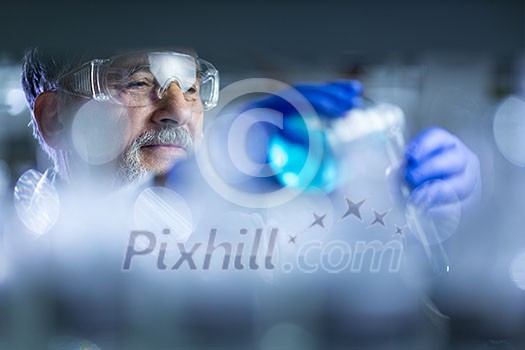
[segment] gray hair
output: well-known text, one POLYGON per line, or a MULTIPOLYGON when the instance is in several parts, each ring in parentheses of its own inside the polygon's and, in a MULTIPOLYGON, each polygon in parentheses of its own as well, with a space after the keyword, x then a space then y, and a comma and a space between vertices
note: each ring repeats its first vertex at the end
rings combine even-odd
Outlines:
POLYGON ((32 113, 31 120, 29 124, 32 128, 33 135, 37 140, 43 149, 55 163, 55 169, 57 166, 57 154, 55 150, 47 145, 38 127, 34 114, 34 109, 35 101, 40 94, 47 91, 59 91, 58 80, 61 75, 66 73, 83 62, 80 57, 70 56, 69 59, 66 55, 60 54, 53 54, 43 51, 38 48, 32 48, 27 51, 24 56, 22 62, 22 70, 21 83, 29 107, 32 113))

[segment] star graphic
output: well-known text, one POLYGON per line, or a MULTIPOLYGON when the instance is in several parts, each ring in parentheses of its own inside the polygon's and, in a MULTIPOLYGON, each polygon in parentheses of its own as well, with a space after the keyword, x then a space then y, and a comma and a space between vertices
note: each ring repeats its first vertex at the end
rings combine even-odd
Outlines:
POLYGON ((396 225, 393 226, 395 226, 395 230, 396 230, 394 234, 395 235, 399 235, 404 236, 404 231, 407 227, 407 225, 402 226, 400 227, 396 225))
POLYGON ((351 200, 350 199, 345 197, 345 199, 347 203, 347 210, 341 218, 340 220, 342 220, 347 217, 351 215, 355 216, 363 222, 362 217, 360 212, 360 208, 366 200, 367 199, 364 199, 357 203, 355 203, 351 200))
POLYGON ((385 229, 386 227, 386 225, 384 219, 386 215, 390 212, 390 209, 382 213, 376 212, 378 211, 373 210, 374 215, 374 219, 370 224, 368 227, 369 228, 378 223, 384 227, 385 229))
POLYGON ((314 217, 314 222, 308 227, 310 228, 316 225, 320 226, 323 228, 324 228, 324 224, 323 221, 326 216, 329 213, 326 213, 322 215, 317 215, 316 213, 312 213, 314 217))
POLYGON ((287 243, 292 243, 296 244, 296 241, 297 235, 293 236, 294 235, 289 235, 289 242, 287 243))

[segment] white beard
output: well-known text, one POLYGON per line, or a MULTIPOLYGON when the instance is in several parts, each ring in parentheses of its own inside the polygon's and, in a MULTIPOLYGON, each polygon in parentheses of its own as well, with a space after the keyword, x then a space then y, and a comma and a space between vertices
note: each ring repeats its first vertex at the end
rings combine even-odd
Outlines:
POLYGON ((150 175, 151 171, 142 164, 140 151, 143 146, 151 145, 174 144, 179 145, 185 149, 188 154, 192 153, 194 148, 193 141, 189 132, 185 129, 177 127, 161 127, 163 128, 149 130, 144 133, 135 139, 132 143, 119 158, 118 167, 118 178, 124 183, 129 183, 141 180, 150 175))

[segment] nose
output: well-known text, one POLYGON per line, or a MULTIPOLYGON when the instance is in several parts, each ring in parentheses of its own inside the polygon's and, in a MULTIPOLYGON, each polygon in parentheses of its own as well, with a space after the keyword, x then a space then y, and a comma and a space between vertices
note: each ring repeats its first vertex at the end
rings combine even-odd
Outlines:
POLYGON ((167 89, 157 105, 157 109, 152 117, 153 122, 164 125, 169 124, 180 126, 189 122, 192 114, 192 109, 191 102, 186 100, 184 94, 179 86, 176 82, 172 82, 167 89))

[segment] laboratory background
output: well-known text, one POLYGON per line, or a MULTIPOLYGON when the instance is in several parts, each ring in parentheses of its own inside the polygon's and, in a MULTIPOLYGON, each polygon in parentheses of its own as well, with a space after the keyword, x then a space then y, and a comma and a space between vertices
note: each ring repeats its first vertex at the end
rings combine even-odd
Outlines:
MULTIPOLYGON (((397 105, 404 113, 407 138, 430 126, 440 126, 455 134, 480 158, 482 185, 481 204, 464 217, 456 233, 444 243, 453 270, 432 280, 427 290, 432 301, 430 324, 435 322, 433 330, 415 337, 410 336, 410 327, 397 327, 403 341, 389 343, 389 332, 377 343, 370 334, 356 348, 411 348, 520 349, 525 343, 525 157, 525 4, 521 1, 458 0, 388 1, 223 1, 131 1, 86 1, 75 4, 64 1, 1 2, 0 7, 0 222, 6 221, 13 196, 13 189, 20 176, 29 169, 45 170, 51 163, 37 143, 28 124, 31 118, 20 83, 22 55, 29 47, 38 46, 64 52, 79 50, 145 49, 161 47, 189 47, 214 64, 221 73, 221 89, 241 79, 265 77, 290 84, 347 79, 361 80, 367 100, 397 105)), ((267 349, 285 336, 269 334, 267 349)), ((291 341, 291 348, 316 348, 310 344, 291 341)), ((387 321, 412 324, 409 317, 387 321)), ((3 270, 0 256, 0 285, 3 270)), ((0 225, 0 237, 6 227, 0 225)))

